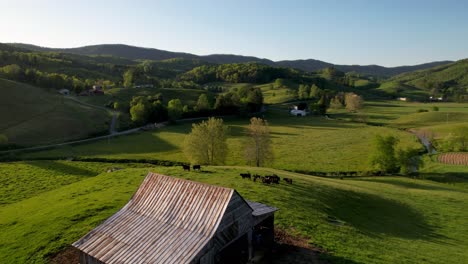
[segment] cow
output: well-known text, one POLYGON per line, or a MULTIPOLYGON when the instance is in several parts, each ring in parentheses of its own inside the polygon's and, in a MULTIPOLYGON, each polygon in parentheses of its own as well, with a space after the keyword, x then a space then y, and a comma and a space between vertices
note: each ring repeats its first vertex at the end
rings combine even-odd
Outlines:
POLYGON ((182 165, 184 171, 190 171, 190 165, 182 165))
POLYGON ((290 178, 284 178, 283 180, 288 183, 291 184, 292 184, 292 181, 294 181, 290 178))
POLYGON ((271 178, 270 178, 267 176, 263 177, 261 177, 262 181, 262 183, 267 184, 271 184, 272 182, 271 178))
POLYGON ((243 179, 247 178, 250 179, 251 179, 251 174, 249 173, 240 173, 240 175, 242 178, 243 179))
POLYGON ((193 170, 196 170, 200 171, 201 169, 201 165, 193 165, 193 170))
POLYGON ((279 184, 280 178, 280 177, 275 174, 271 175, 268 175, 264 177, 268 179, 269 179, 271 183, 279 184))
POLYGON ((260 178, 261 178, 261 176, 257 174, 256 173, 253 177, 253 181, 256 182, 257 179, 260 178))

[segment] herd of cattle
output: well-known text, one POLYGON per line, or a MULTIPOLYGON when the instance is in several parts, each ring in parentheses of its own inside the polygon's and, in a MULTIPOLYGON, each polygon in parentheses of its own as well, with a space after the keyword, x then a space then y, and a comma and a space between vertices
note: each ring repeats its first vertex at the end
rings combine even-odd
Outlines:
MULTIPOLYGON (((257 174, 252 175, 249 173, 240 173, 240 175, 242 178, 243 179, 252 179, 253 177, 253 181, 256 182, 257 180, 261 180, 262 183, 267 184, 279 184, 281 179, 280 177, 275 174, 271 175, 261 176, 257 174)), ((283 178, 284 181, 290 184, 292 184, 292 179, 290 178, 283 178)))
MULTIPOLYGON (((257 174, 253 174, 253 175, 248 172, 249 173, 239 173, 243 180, 244 179, 250 179, 254 181, 255 182, 258 180, 265 184, 279 184, 281 179, 280 177, 275 174, 271 175, 269 175, 261 176, 257 174)), ((201 165, 193 165, 192 168, 195 171, 200 171, 201 169, 201 165)), ((190 165, 184 165, 186 164, 182 165, 184 171, 190 171, 191 168, 190 165)), ((283 178, 283 179, 286 183, 291 184, 294 182, 291 178, 283 178)))

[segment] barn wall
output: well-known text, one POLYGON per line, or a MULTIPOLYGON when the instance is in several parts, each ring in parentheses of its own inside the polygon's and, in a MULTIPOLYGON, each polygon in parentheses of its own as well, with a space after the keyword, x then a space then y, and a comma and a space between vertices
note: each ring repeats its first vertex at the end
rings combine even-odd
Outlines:
POLYGON ((80 264, 104 264, 104 262, 102 262, 83 252, 80 252, 79 261, 80 259, 80 264))
POLYGON ((252 214, 252 209, 238 193, 234 191, 214 236, 211 240, 193 261, 196 263, 215 263, 216 254, 220 252, 220 250, 250 231, 251 231, 254 225, 254 220, 252 214))
POLYGON ((252 209, 238 193, 234 192, 228 205, 218 228, 215 236, 213 240, 215 249, 219 250, 234 240, 251 230, 253 226, 253 222, 252 209))

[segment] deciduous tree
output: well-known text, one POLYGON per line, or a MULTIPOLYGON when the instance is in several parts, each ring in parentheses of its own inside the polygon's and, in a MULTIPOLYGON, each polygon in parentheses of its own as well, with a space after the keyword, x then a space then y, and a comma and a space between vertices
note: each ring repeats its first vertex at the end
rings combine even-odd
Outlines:
POLYGON ((363 105, 363 101, 362 97, 354 93, 346 93, 345 96, 345 103, 346 109, 350 112, 355 112, 360 109, 361 109, 363 105))
POLYGON ((273 155, 271 145, 271 141, 270 132, 267 121, 260 118, 253 117, 250 121, 250 124, 248 128, 248 137, 245 143, 245 151, 246 159, 248 163, 254 164, 258 167, 262 166, 273 159, 273 155))
POLYGON ((183 106, 180 100, 178 99, 173 99, 168 102, 168 110, 169 118, 174 121, 175 120, 179 119, 182 115, 183 111, 183 106))
POLYGON ((391 136, 385 136, 377 135, 374 140, 374 146, 373 151, 370 156, 370 162, 372 166, 376 169, 386 173, 395 173, 398 169, 398 161, 395 155, 395 149, 396 145, 399 141, 397 137, 391 136))
POLYGON ((224 163, 227 153, 227 145, 226 141, 227 137, 227 128, 223 124, 223 119, 210 118, 206 121, 192 125, 192 131, 185 137, 184 146, 184 152, 187 157, 192 163, 210 165, 218 165, 224 163))
POLYGON ((210 104, 208 98, 206 94, 201 94, 198 99, 196 106, 196 109, 199 111, 201 111, 205 110, 210 109, 210 104))

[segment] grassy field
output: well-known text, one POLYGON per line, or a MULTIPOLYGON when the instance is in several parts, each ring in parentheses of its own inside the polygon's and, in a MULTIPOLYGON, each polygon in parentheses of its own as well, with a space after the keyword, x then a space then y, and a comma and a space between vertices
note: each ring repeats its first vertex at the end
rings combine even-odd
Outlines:
POLYGON ((8 138, 10 143, 24 146, 54 143, 86 137, 91 134, 108 130, 110 117, 106 111, 97 110, 92 108, 81 105, 69 100, 65 100, 55 92, 24 84, 6 80, 0 78, 0 134, 5 134, 8 138))
POLYGON ((364 108, 357 113, 348 113, 344 110, 331 110, 330 113, 346 120, 350 120, 357 116, 361 116, 363 115, 367 117, 367 122, 369 122, 392 127, 405 128, 412 128, 422 126, 426 126, 430 124, 435 125, 445 124, 447 121, 447 113, 448 115, 448 123, 457 123, 465 121, 468 114, 468 105, 461 103, 427 103, 411 102, 389 101, 367 101, 364 108), (437 112, 433 111, 433 107, 437 107, 440 109, 437 112), (429 111, 428 112, 418 113, 420 109, 429 111))
POLYGON ((280 208, 275 217, 277 227, 308 237, 309 242, 328 251, 322 256, 337 263, 464 263, 468 258, 468 232, 467 189, 461 186, 395 177, 384 177, 349 179, 344 180, 321 178, 276 170, 239 167, 204 167, 202 172, 184 172, 178 167, 155 167, 142 164, 118 164, 42 161, 38 162, 19 162, 2 164, 0 178, 4 182, 14 182, 16 187, 0 205, 0 258, 7 263, 42 263, 55 253, 59 252, 88 232, 123 206, 130 198, 148 171, 234 188, 245 198, 265 203, 280 208), (294 185, 281 184, 277 186, 268 186, 239 178, 239 173, 246 171, 265 174, 273 172, 293 179, 294 185), (117 166, 124 169, 110 173, 104 172, 111 166, 117 166), (39 192, 33 186, 48 186, 39 192), (63 176, 69 180, 56 181, 63 176))
MULTIPOLYGON (((272 137, 275 160, 270 166, 274 168, 281 169, 304 171, 364 171, 368 169, 368 158, 372 145, 373 138, 378 134, 391 134, 399 137, 401 141, 401 146, 422 147, 414 136, 408 133, 384 127, 377 127, 339 120, 329 120, 322 117, 310 116, 301 118, 289 116, 287 108, 271 108, 264 117, 269 121, 272 137)), ((22 157, 28 158, 47 157, 71 157, 75 156, 92 157, 123 158, 144 158, 179 161, 186 162, 186 158, 181 150, 185 135, 190 132, 191 124, 187 123, 173 126, 169 126, 153 132, 147 132, 76 146, 69 146, 52 150, 27 154, 22 157)), ((245 165, 243 145, 248 119, 226 119, 226 123, 230 129, 230 136, 228 140, 229 152, 227 159, 227 165, 245 165)))

